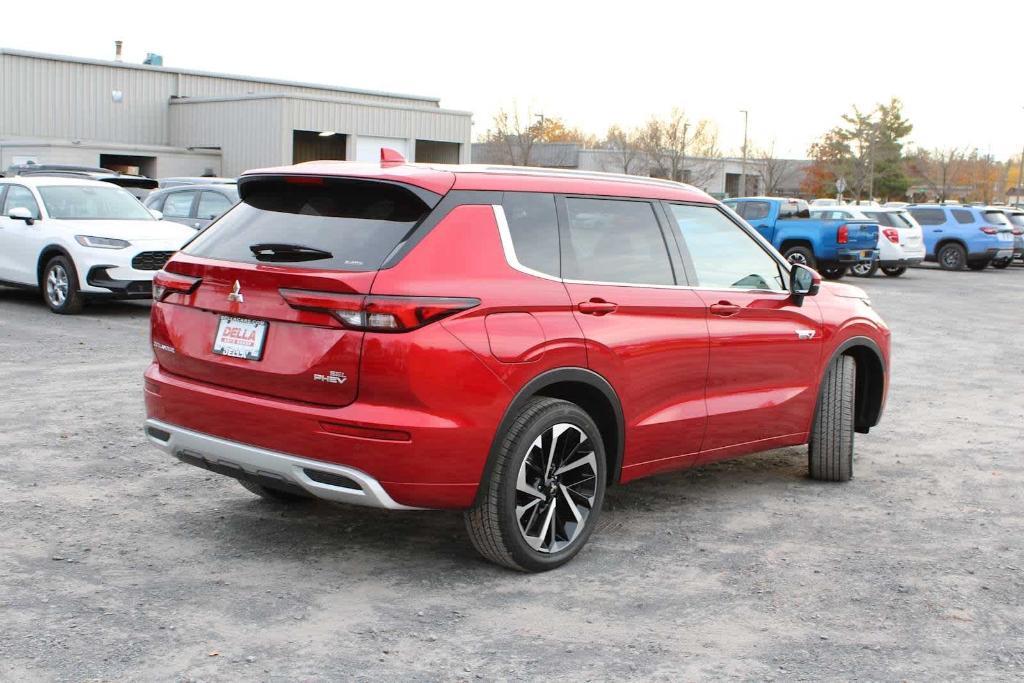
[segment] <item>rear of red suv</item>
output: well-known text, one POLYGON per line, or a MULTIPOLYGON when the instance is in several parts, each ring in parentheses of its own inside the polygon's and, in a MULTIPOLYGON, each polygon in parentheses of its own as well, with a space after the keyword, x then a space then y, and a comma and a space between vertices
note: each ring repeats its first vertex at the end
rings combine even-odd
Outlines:
POLYGON ((885 395, 889 334, 860 291, 850 287, 816 298, 821 282, 809 268, 791 267, 769 244, 698 190, 662 181, 518 170, 315 162, 245 174, 238 183, 241 202, 174 256, 154 279, 152 342, 155 359, 145 374, 146 432, 152 442, 182 461, 235 478, 253 493, 279 502, 311 498, 394 509, 431 508, 464 509, 472 542, 485 557, 505 566, 534 571, 557 567, 575 556, 594 529, 606 485, 753 451, 810 442, 812 477, 843 481, 851 476, 853 433, 877 425, 885 395), (770 359, 792 366, 786 373, 773 370, 770 359))

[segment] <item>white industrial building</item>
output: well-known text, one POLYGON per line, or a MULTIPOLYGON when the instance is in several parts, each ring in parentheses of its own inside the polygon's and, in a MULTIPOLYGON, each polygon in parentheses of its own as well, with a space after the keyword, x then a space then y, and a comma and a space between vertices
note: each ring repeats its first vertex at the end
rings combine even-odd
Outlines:
POLYGON ((317 159, 377 160, 381 146, 396 148, 410 160, 464 164, 470 160, 471 113, 440 108, 439 98, 398 94, 137 64, 0 49, 0 170, 25 162, 98 166, 155 177, 207 175, 234 176, 250 168, 282 165, 317 159))

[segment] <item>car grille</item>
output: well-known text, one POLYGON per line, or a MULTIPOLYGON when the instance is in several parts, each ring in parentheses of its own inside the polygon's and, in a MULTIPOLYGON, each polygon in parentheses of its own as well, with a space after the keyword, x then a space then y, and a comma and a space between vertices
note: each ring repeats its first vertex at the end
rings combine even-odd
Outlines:
POLYGON ((173 251, 149 251, 139 253, 133 258, 132 263, 133 268, 140 270, 160 270, 174 253, 173 251))

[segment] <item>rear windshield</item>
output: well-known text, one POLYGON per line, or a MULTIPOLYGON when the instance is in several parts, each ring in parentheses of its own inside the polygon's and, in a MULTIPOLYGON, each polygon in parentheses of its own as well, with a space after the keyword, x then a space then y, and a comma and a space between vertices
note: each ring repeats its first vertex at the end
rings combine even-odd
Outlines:
POLYGON ((910 226, 907 222, 901 219, 896 212, 875 212, 865 211, 864 215, 880 224, 881 226, 885 227, 904 228, 910 226))
POLYGON ((1005 214, 1000 211, 985 211, 984 214, 986 221, 993 225, 1008 226, 1009 222, 1005 214))
POLYGON ((1009 220, 1013 225, 1024 227, 1024 213, 1013 213, 1008 215, 1009 220))
POLYGON ((418 222, 430 212, 431 206, 411 190, 399 185, 361 180, 297 177, 288 179, 254 180, 241 187, 242 200, 188 245, 183 252, 200 257, 244 263, 268 263, 302 268, 353 271, 376 270, 418 222))

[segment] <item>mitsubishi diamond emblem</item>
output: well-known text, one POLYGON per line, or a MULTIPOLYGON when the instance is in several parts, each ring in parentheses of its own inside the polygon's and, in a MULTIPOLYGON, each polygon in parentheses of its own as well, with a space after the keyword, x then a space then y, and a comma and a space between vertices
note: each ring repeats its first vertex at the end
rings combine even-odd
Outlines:
POLYGON ((234 283, 232 292, 226 297, 229 302, 242 303, 244 302, 244 297, 241 292, 240 282, 237 279, 234 283))

